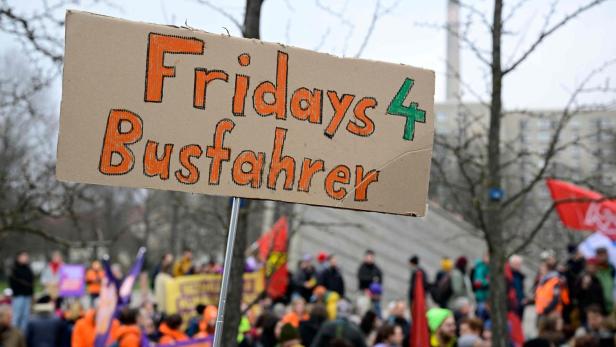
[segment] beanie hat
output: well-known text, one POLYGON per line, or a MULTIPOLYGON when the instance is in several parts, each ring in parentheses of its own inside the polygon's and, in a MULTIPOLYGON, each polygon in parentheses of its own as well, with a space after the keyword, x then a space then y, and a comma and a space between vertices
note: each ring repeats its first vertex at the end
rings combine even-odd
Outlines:
POLYGON ((318 253, 317 258, 318 262, 321 263, 325 262, 328 258, 328 254, 326 252, 322 251, 318 253))
POLYGON ((453 312, 447 309, 439 308, 433 308, 427 311, 427 319, 429 328, 432 333, 436 332, 438 329, 448 317, 453 316, 453 312))
POLYGON ((452 270, 453 266, 453 261, 449 258, 443 258, 441 261, 441 267, 444 271, 448 271, 452 270))
POLYGON ((279 342, 282 343, 286 342, 300 338, 298 330, 289 323, 285 323, 281 328, 280 336, 279 338, 279 342))

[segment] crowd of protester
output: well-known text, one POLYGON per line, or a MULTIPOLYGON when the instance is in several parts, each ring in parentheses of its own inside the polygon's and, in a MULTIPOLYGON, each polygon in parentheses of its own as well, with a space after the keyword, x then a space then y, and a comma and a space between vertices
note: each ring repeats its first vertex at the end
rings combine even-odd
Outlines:
MULTIPOLYGON (((323 252, 313 255, 305 255, 289 275, 289 283, 286 295, 274 300, 264 295, 250 307, 244 305, 237 340, 241 347, 354 346, 387 347, 408 346, 413 324, 410 313, 414 301, 422 292, 428 305, 426 313, 430 347, 491 347, 492 322, 490 315, 490 258, 486 255, 472 263, 463 255, 454 260, 445 256, 437 273, 431 275, 422 267, 420 258, 416 255, 409 258, 409 283, 407 297, 384 303, 383 273, 377 264, 375 252, 367 250, 357 270, 357 288, 350 289, 345 281, 335 255, 323 252)), ((505 267, 509 337, 509 346, 570 346, 574 347, 615 346, 614 285, 615 271, 604 248, 597 249, 595 257, 585 258, 572 246, 566 261, 559 261, 553 251, 546 251, 541 254, 541 263, 534 279, 527 279, 523 271, 523 257, 516 255, 511 257, 505 267), (522 323, 530 309, 536 313, 537 335, 525 339, 522 323)), ((93 346, 96 332, 95 317, 105 271, 99 261, 93 261, 85 272, 86 297, 81 300, 64 300, 58 296, 59 270, 63 263, 61 254, 55 251, 42 273, 35 275, 31 269, 28 252, 18 252, 9 280, 10 291, 0 298, 0 347, 93 346), (37 278, 42 288, 36 294, 37 278)), ((222 268, 215 260, 196 266, 191 250, 186 250, 178 258, 166 253, 149 273, 152 295, 119 310, 112 324, 108 345, 122 347, 141 347, 145 338, 152 344, 172 344, 193 338, 212 337, 216 328, 217 307, 212 305, 197 305, 191 318, 185 321, 177 314, 168 314, 165 305, 165 281, 178 276, 221 273, 222 268)), ((122 279, 122 268, 116 265, 112 267, 115 276, 122 279)))

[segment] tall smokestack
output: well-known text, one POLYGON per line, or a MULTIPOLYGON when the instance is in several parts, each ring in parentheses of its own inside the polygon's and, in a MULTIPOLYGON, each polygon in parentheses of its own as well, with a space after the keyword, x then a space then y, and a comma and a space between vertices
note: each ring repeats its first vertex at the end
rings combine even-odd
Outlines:
POLYGON ((447 76, 446 83, 446 101, 457 101, 460 95, 460 59, 459 30, 459 7, 458 0, 448 0, 447 5, 447 38, 446 61, 447 66, 446 69, 447 76))

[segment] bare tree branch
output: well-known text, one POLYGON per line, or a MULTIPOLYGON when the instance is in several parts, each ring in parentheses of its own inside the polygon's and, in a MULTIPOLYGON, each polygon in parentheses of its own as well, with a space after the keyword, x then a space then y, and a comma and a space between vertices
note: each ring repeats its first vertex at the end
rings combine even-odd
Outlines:
POLYGON ((558 22, 551 26, 548 26, 549 20, 554 12, 554 6, 546 18, 544 27, 536 39, 524 52, 524 53, 508 67, 503 69, 502 74, 504 76, 511 72, 531 55, 543 41, 574 18, 594 7, 604 2, 606 0, 593 0, 580 7, 573 12, 565 16, 558 22))

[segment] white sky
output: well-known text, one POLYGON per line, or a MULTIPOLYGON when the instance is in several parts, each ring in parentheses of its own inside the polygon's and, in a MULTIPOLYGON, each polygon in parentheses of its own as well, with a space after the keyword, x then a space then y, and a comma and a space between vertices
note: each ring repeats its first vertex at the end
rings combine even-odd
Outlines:
MULTIPOLYGON (((616 57, 616 40, 613 35, 616 31, 616 1, 612 0, 590 10, 571 22, 551 37, 522 65, 505 80, 503 100, 507 108, 550 108, 563 106, 571 89, 591 70, 616 57)), ((280 42, 296 46, 339 55, 351 56, 355 55, 365 35, 375 7, 375 0, 320 0, 333 10, 344 12, 346 20, 353 25, 352 30, 338 18, 327 13, 312 0, 266 0, 262 10, 261 36, 264 41, 280 42)), ((380 18, 369 42, 361 57, 428 68, 437 71, 436 101, 444 100, 445 62, 445 32, 422 24, 444 24, 446 15, 446 0, 401 0, 392 12, 380 18)), ((192 27, 216 33, 224 33, 226 27, 234 36, 240 36, 239 31, 229 19, 193 0, 119 0, 121 8, 112 8, 104 4, 89 7, 75 6, 75 8, 128 19, 164 24, 188 25, 192 27)), ((552 0, 529 0, 505 29, 518 35, 506 35, 503 61, 507 62, 515 47, 519 47, 518 55, 537 36, 552 0)), ((462 53, 462 77, 465 83, 484 95, 486 90, 485 73, 469 51, 462 53)), ((226 9, 241 22, 244 0, 212 0, 211 2, 226 9)), ((554 18, 558 19, 590 0, 561 0, 554 18)), ((8 0, 20 10, 38 9, 41 4, 38 0, 8 0)), ((472 39, 484 48, 489 48, 489 35, 477 26, 473 32, 472 39)), ((482 11, 491 19, 491 0, 466 0, 482 11)), ((601 77, 601 81, 616 77, 616 69, 610 69, 601 77)), ((1 47, 12 47, 11 38, 0 36, 1 47)), ((509 13, 510 5, 519 1, 505 1, 505 14, 509 13)), ((393 0, 382 0, 382 7, 391 6, 393 0)), ((462 19, 467 16, 463 10, 462 19)))

